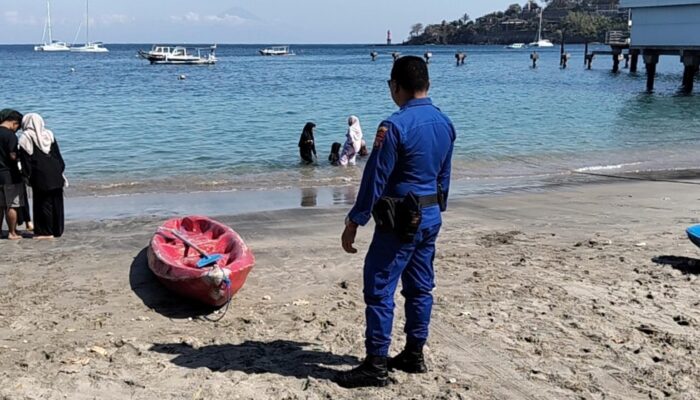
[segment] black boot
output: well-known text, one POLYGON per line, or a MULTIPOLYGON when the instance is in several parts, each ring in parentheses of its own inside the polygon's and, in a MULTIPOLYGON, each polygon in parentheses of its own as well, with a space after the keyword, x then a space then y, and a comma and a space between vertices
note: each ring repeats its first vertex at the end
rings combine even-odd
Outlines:
POLYGON ((333 380, 340 386, 346 388, 373 387, 384 387, 389 384, 388 377, 388 357, 368 356, 361 365, 349 371, 340 372, 333 380))
POLYGON ((400 354, 395 357, 390 359, 388 363, 389 370, 399 370, 407 373, 416 374, 428 373, 423 354, 422 346, 407 346, 400 354))

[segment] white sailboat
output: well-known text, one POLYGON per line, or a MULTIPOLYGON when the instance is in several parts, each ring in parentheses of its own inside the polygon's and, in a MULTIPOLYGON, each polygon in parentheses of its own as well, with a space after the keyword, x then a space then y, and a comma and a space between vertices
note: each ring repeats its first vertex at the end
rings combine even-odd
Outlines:
MULTIPOLYGON (((106 53, 110 51, 103 46, 102 42, 90 42, 89 37, 89 23, 90 25, 89 16, 89 0, 86 0, 86 22, 85 20, 86 28, 86 40, 84 45, 79 47, 71 47, 70 50, 71 52, 90 53, 106 53)), ((80 29, 79 27, 78 33, 79 35, 80 29)))
POLYGON ((533 42, 528 45, 531 47, 538 47, 543 48, 550 47, 554 47, 554 45, 550 40, 546 39, 542 39, 542 35, 543 13, 543 9, 540 9, 540 16, 538 33, 538 37, 536 42, 533 42))
POLYGON ((47 19, 44 28, 44 32, 42 38, 43 45, 34 46, 34 50, 38 52, 65 52, 70 51, 70 47, 64 42, 58 41, 54 41, 52 36, 51 15, 50 2, 51 1, 47 0, 47 19), (45 40, 48 32, 48 42, 45 40))

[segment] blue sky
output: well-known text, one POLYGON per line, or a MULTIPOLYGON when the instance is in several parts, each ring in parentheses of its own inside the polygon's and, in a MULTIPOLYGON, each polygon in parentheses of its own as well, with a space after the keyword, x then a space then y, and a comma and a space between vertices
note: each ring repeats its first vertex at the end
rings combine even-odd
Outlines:
MULTIPOLYGON (((512 0, 260 0, 90 0, 91 39, 114 43, 149 43, 153 42, 212 43, 367 43, 383 42, 387 29, 392 30, 396 42, 407 38, 411 25, 417 22, 432 23, 455 19, 466 13, 474 18, 491 11, 505 9, 512 0)), ((0 0, 0 43, 36 43, 40 41, 46 13, 44 0, 0 0)), ((85 0, 53 0, 51 4, 55 39, 72 42, 84 14, 85 0)))

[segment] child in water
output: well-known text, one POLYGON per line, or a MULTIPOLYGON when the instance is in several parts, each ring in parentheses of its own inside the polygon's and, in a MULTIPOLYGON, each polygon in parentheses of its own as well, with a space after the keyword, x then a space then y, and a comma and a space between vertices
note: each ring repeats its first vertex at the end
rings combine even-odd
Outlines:
POLYGON ((341 143, 336 142, 332 144, 331 151, 328 158, 329 162, 334 166, 339 166, 340 164, 340 157, 341 143))

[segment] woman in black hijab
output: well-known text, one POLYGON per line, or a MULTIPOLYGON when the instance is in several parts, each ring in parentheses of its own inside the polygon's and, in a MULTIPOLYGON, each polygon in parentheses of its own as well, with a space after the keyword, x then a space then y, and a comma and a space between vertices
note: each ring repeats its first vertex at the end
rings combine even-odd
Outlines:
POLYGON ((316 154, 315 142, 314 133, 314 128, 317 126, 313 123, 310 122, 305 125, 299 141, 300 155, 304 163, 308 164, 312 164, 317 155, 316 154))

